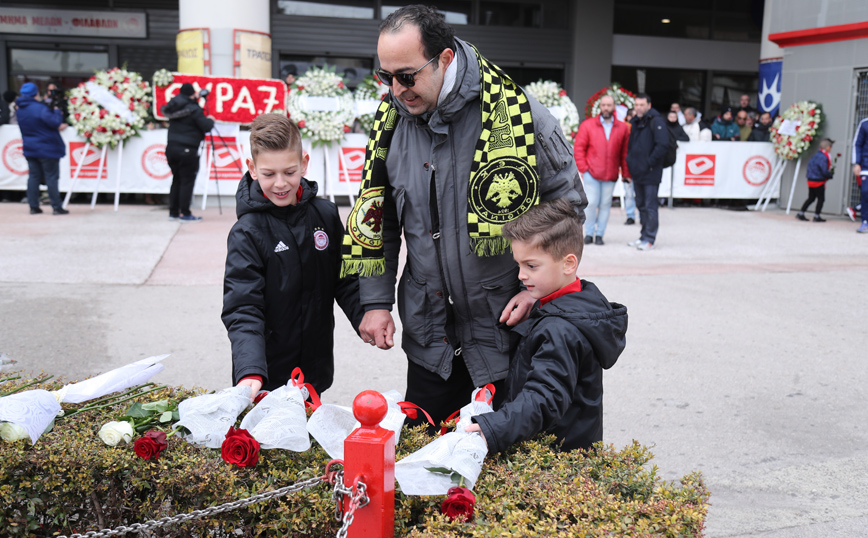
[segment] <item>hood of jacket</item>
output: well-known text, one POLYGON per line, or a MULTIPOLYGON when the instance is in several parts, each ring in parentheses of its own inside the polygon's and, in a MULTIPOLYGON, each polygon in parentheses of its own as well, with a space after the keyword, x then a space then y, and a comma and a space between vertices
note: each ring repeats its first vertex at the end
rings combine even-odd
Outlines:
MULTIPOLYGON (((238 218, 247 213, 264 212, 271 212, 278 214, 293 210, 296 206, 292 206, 280 207, 273 204, 262 192, 257 181, 252 178, 248 171, 239 183, 236 193, 236 214, 238 218)), ((304 204, 316 196, 318 191, 318 186, 316 182, 310 181, 305 178, 301 178, 301 184, 303 190, 302 197, 297 205, 304 204)))
POLYGON ((609 302, 592 282, 582 280, 582 291, 558 297, 540 308, 534 309, 528 319, 513 330, 525 336, 530 330, 536 321, 546 316, 557 316, 572 323, 585 337, 592 347, 595 356, 602 368, 607 369, 613 366, 626 346, 626 332, 628 324, 627 308, 621 304, 609 302))
POLYGON ((165 105, 160 109, 163 115, 170 119, 175 119, 187 116, 191 114, 197 109, 199 108, 198 103, 188 96, 179 93, 179 94, 175 96, 165 105))
POLYGON ((39 103, 39 105, 45 105, 36 100, 34 96, 19 96, 15 101, 17 107, 20 109, 29 107, 39 103))

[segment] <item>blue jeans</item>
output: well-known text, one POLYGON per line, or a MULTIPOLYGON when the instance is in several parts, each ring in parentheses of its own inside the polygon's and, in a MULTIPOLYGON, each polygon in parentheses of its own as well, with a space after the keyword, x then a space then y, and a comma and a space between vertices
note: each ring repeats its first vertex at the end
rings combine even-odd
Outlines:
POLYGON ((62 209, 62 203, 58 189, 59 173, 59 165, 60 159, 44 158, 35 158, 27 157, 26 160, 28 164, 29 174, 27 186, 27 197, 29 204, 32 209, 38 209, 40 198, 40 185, 43 179, 47 187, 49 198, 54 209, 62 209))
POLYGON ((625 191, 624 200, 625 210, 627 217, 635 220, 636 205, 635 198, 635 190, 632 181, 628 182, 624 181, 623 184, 625 191))
POLYGON ((589 172, 584 172, 583 177, 584 189, 588 200, 588 204, 585 210, 586 221, 584 227, 585 231, 585 235, 603 237, 609 217, 612 204, 612 198, 616 181, 600 181, 593 178, 589 172))
POLYGON ((659 226, 658 217, 658 211, 659 207, 658 196, 659 184, 655 183, 649 184, 635 184, 636 203, 640 214, 641 224, 641 233, 640 237, 641 241, 654 244, 659 226))

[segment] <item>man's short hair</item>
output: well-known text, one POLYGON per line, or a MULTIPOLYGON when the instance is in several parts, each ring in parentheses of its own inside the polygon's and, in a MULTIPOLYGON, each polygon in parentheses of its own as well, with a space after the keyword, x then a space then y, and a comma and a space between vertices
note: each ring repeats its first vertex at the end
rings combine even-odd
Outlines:
POLYGON ((250 127, 250 142, 251 154, 254 161, 259 153, 266 151, 281 151, 285 150, 296 151, 301 155, 302 151, 301 134, 296 124, 284 115, 270 113, 260 115, 254 119, 250 127))
MULTIPOLYGON (((387 32, 394 33, 402 29, 403 25, 407 23, 414 25, 419 28, 426 58, 433 58, 448 48, 455 51, 455 30, 445 22, 445 17, 433 7, 418 4, 403 7, 389 14, 382 22, 379 27, 379 33, 382 34, 387 32)), ((433 68, 437 69, 436 62, 433 68)))
POLYGON ((686 115, 689 114, 695 116, 693 117, 697 116, 697 112, 696 108, 692 107, 689 107, 685 109, 683 113, 686 115))
POLYGON ((576 255, 577 259, 581 261, 583 245, 582 225, 580 219, 573 206, 568 200, 561 198, 547 202, 543 202, 529 210, 519 218, 504 225, 501 236, 511 241, 523 241, 539 248, 556 259, 561 259, 571 253, 576 255))
POLYGON ((644 92, 639 92, 641 93, 636 94, 634 99, 638 99, 640 98, 646 100, 649 104, 653 101, 652 100, 650 95, 644 92))
POLYGON ((757 120, 758 116, 756 112, 751 110, 752 111, 747 111, 747 115, 750 120, 755 122, 757 120))
POLYGON ((819 146, 822 149, 827 149, 831 147, 834 143, 834 141, 828 138, 825 138, 820 141, 819 146))

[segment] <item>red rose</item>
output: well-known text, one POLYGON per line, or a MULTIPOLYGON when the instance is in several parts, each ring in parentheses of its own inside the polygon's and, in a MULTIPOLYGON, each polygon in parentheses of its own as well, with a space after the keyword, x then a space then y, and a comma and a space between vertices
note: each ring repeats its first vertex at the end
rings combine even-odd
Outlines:
POLYGON ((157 460, 162 452, 166 449, 167 445, 166 436, 165 432, 155 430, 151 430, 135 441, 134 446, 135 453, 141 458, 148 460, 157 460))
POLYGON ((257 464, 259 457, 260 444, 244 429, 236 429, 231 426, 221 447, 221 455, 224 461, 228 463, 243 467, 253 466, 257 464))
POLYGON ((447 516, 451 521, 459 518, 466 522, 472 521, 475 502, 475 497, 470 489, 463 487, 453 487, 448 490, 448 496, 443 502, 441 508, 441 512, 447 516))
POLYGON ((812 137, 810 135, 806 135, 804 138, 805 141, 809 141, 808 142, 812 140, 812 137))
POLYGON ((305 127, 305 122, 306 121, 302 120, 298 122, 298 127, 301 129, 305 127))
POLYGON ((346 133, 348 133, 352 130, 351 129, 348 125, 344 125, 343 127, 343 131, 346 133))
POLYGON ((561 97, 563 97, 567 95, 567 93, 564 89, 560 90, 559 95, 561 97))
POLYGON ((815 111, 816 110, 812 109, 809 112, 810 117, 815 115, 815 111))
POLYGON ((299 90, 304 90, 304 86, 300 85, 298 85, 297 88, 299 90))
POLYGON ((338 88, 343 89, 344 87, 344 83, 341 81, 339 81, 338 84, 338 88))
POLYGON ((255 405, 259 403, 264 397, 268 395, 269 391, 260 391, 257 395, 253 400, 253 404, 255 405))

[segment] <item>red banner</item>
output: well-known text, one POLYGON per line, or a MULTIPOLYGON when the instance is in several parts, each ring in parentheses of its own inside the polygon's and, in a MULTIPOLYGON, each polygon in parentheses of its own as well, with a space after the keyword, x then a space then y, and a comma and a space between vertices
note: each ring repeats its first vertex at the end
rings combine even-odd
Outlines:
MULTIPOLYGON (((79 179, 96 179, 99 168, 101 154, 101 150, 89 145, 86 155, 85 152, 86 143, 71 141, 69 145, 70 169, 70 178, 74 175, 79 163, 82 162, 81 170, 79 175, 79 179)), ((105 180, 108 176, 107 163, 105 161, 99 178, 105 180)))
POLYGON ((349 182, 361 182, 365 159, 365 147, 358 148, 342 147, 340 149, 344 157, 338 161, 339 166, 338 175, 338 180, 341 182, 351 181, 349 182))
POLYGON ((209 91, 207 98, 200 99, 199 103, 205 111, 206 115, 211 115, 219 121, 229 123, 250 124, 258 115, 278 110, 285 112, 286 106, 287 87, 283 81, 271 79, 248 79, 174 73, 174 83, 162 88, 154 87, 154 115, 157 119, 166 120, 160 110, 170 99, 179 93, 181 85, 189 82, 194 86, 197 96, 202 88, 209 91))
POLYGON ((240 180, 246 171, 244 164, 244 156, 238 148, 236 138, 231 136, 219 137, 206 136, 206 143, 213 144, 214 154, 214 159, 208 179, 227 180, 240 180))

